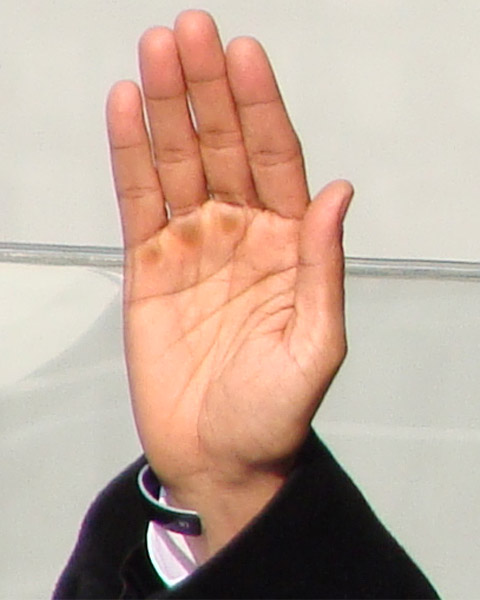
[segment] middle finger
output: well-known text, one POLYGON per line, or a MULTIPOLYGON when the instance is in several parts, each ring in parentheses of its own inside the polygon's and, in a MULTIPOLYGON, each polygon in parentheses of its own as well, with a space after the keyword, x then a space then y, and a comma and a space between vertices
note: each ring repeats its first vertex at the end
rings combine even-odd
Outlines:
POLYGON ((240 124, 226 74, 225 56, 214 21, 208 14, 202 11, 187 11, 179 16, 176 22, 174 32, 185 79, 194 115, 201 155, 209 193, 214 199, 236 204, 254 206, 258 204, 244 144, 240 124))

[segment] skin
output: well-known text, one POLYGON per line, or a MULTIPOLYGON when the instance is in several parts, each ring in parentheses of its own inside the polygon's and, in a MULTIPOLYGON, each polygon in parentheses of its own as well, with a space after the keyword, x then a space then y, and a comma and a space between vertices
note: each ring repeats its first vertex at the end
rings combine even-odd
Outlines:
POLYGON ((161 27, 146 31, 138 43, 142 88, 129 81, 118 82, 110 92, 107 104, 107 120, 114 180, 120 209, 125 246, 124 318, 126 355, 133 408, 138 432, 149 463, 166 487, 170 503, 200 512, 204 533, 189 541, 198 560, 202 563, 224 546, 266 505, 283 484, 308 433, 310 422, 346 354, 343 291, 342 223, 354 190, 347 181, 331 182, 310 202, 299 142, 289 120, 265 52, 252 38, 236 38, 223 50, 213 18, 203 11, 186 11, 178 17, 173 30, 161 27))

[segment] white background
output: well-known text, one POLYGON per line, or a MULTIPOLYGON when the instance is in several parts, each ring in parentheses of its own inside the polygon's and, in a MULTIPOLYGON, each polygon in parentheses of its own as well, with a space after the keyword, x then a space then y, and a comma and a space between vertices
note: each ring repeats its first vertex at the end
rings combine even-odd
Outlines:
POLYGON ((82 244, 119 245, 120 236, 108 167, 103 114, 104 99, 111 83, 120 78, 137 78, 136 41, 145 28, 155 24, 171 24, 178 11, 189 6, 209 9, 216 15, 225 41, 241 34, 255 35, 263 41, 275 66, 290 112, 304 145, 312 191, 335 177, 348 177, 356 186, 357 196, 348 221, 346 242, 348 255, 480 260, 479 148, 480 132, 480 5, 477 0, 246 0, 209 0, 187 3, 177 0, 2 0, 0 11, 0 144, 2 156, 0 163, 1 205, 0 240, 82 244))

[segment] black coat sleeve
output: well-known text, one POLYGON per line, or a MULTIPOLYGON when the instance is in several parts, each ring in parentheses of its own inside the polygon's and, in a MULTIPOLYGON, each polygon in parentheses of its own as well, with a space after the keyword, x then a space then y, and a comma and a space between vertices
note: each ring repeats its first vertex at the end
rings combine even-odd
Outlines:
POLYGON ((110 485, 93 506, 83 525, 79 541, 57 587, 55 598, 262 598, 429 599, 439 597, 422 573, 379 521, 361 494, 325 447, 312 432, 299 455, 297 463, 285 485, 269 504, 238 536, 187 579, 173 588, 165 588, 152 569, 145 551, 144 534, 147 523, 146 517, 141 515, 141 499, 135 485, 135 476, 140 464, 133 465, 110 485), (72 593, 72 581, 84 595, 72 593), (85 595, 88 586, 98 594, 85 595), (123 508, 117 513, 116 504, 122 504, 123 508), (114 556, 109 554, 115 546, 114 556))
POLYGON ((128 562, 130 555, 143 542, 146 529, 143 504, 136 485, 137 473, 146 462, 143 457, 135 461, 119 475, 100 493, 91 506, 82 522, 78 539, 71 555, 58 581, 53 595, 53 599, 100 599, 104 600, 121 598, 126 588, 121 576, 124 563, 128 562))

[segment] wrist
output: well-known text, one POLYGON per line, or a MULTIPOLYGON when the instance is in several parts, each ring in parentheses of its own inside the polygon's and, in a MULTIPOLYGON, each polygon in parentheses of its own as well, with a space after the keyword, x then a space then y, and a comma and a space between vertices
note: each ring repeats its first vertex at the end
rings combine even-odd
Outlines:
POLYGON ((197 537, 188 537, 188 543, 197 561, 202 564, 227 544, 259 514, 277 493, 284 483, 288 475, 288 470, 283 470, 276 471, 251 472, 247 477, 219 481, 211 478, 204 478, 188 488, 166 487, 166 495, 169 506, 184 510, 196 511, 201 519, 202 534, 197 537))

